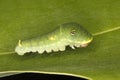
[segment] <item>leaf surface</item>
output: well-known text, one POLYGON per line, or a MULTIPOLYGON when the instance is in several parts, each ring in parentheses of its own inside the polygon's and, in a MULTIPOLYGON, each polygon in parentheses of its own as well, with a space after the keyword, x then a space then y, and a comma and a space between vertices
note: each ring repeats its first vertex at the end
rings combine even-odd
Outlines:
POLYGON ((57 72, 68 73, 87 76, 93 78, 91 79, 100 80, 113 80, 120 79, 120 45, 120 36, 119 38, 120 31, 120 27, 119 29, 120 24, 120 4, 119 6, 120 2, 119 0, 99 0, 101 1, 95 0, 59 0, 61 1, 55 0, 30 0, 32 1, 26 0, 0 0, 0 70, 1 72, 8 71, 38 71, 57 72), (79 48, 75 50, 73 50, 69 48, 67 48, 67 50, 63 52, 54 52, 50 54, 42 54, 44 55, 35 54, 20 56, 15 53, 8 53, 10 52, 14 52, 15 47, 18 42, 18 40, 24 40, 39 36, 48 32, 49 32, 54 29, 59 25, 67 22, 76 22, 83 26, 89 31, 93 34, 100 33, 102 34, 96 35, 95 34, 93 42, 87 47, 85 48, 79 48), (116 29, 114 30, 110 30, 112 29, 116 29))

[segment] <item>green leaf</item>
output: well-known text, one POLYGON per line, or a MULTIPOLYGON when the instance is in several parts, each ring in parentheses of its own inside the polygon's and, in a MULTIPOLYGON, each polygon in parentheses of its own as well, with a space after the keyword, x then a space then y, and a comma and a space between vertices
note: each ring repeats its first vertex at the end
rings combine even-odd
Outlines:
POLYGON ((113 80, 120 79, 120 45, 120 35, 119 37, 120 31, 120 27, 119 29, 120 23, 120 4, 119 6, 120 2, 119 0, 30 0, 0 0, 0 69, 1 73, 7 71, 39 71, 68 73, 87 76, 93 79, 100 80, 113 80), (54 52, 50 54, 42 54, 44 55, 35 54, 20 56, 15 53, 13 53, 18 40, 24 40, 39 36, 48 32, 49 32, 54 29, 59 25, 68 22, 76 22, 82 25, 83 26, 89 31, 95 35, 93 41, 88 47, 84 48, 79 48, 75 50, 73 50, 69 48, 67 48, 67 50, 63 52, 54 52))

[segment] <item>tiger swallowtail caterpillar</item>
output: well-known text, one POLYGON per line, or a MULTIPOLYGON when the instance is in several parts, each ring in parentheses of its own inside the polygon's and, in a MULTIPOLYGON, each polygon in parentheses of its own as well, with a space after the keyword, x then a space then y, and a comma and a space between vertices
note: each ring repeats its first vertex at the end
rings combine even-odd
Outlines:
POLYGON ((73 49, 75 49, 75 47, 85 47, 93 40, 93 36, 83 27, 76 23, 66 23, 59 25, 56 29, 46 34, 39 36, 38 37, 23 41, 19 40, 18 44, 15 49, 15 53, 16 52, 20 55, 24 55, 25 53, 32 52, 38 52, 40 54, 44 53, 46 51, 47 53, 60 51, 64 51, 66 47, 66 46, 70 46, 73 49))

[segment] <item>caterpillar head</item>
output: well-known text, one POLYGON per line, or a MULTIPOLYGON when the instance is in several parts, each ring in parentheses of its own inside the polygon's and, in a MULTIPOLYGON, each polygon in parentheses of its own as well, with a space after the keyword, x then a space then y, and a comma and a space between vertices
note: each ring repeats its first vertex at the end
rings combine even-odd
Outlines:
POLYGON ((76 47, 80 47, 81 46, 82 47, 86 47, 88 44, 89 43, 92 41, 93 37, 88 31, 78 24, 76 23, 64 23, 66 24, 62 24, 61 27, 61 32, 62 36, 65 36, 63 38, 70 44, 76 46, 76 47))

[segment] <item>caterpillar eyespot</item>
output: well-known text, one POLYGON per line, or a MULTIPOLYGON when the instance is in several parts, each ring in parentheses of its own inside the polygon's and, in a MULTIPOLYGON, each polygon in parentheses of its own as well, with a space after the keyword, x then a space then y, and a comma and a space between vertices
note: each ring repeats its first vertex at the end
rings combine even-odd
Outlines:
POLYGON ((71 35, 75 35, 75 32, 77 31, 73 30, 71 31, 71 35))
POLYGON ((33 39, 23 41, 19 40, 18 44, 15 49, 15 52, 17 52, 19 56, 20 55, 24 55, 26 53, 31 52, 35 53, 33 52, 38 52, 40 54, 44 53, 46 51, 47 53, 60 51, 64 51, 66 47, 66 46, 70 46, 73 49, 75 49, 75 47, 85 47, 92 41, 93 37, 87 30, 78 24, 76 23, 64 23, 66 24, 62 24, 57 28, 49 33, 46 34, 38 37, 36 38, 31 38, 33 39), (73 36, 70 35, 75 35, 73 36))

